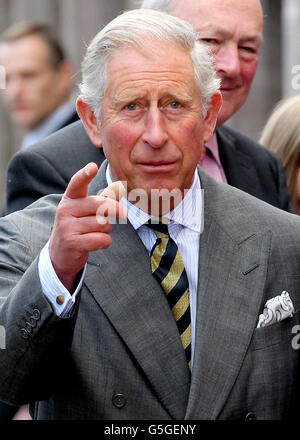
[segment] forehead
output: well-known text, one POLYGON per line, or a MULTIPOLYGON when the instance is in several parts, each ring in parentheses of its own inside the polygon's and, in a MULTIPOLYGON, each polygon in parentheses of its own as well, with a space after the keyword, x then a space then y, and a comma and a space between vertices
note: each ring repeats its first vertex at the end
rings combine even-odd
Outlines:
POLYGON ((30 35, 15 41, 9 42, 5 42, 0 44, 0 55, 1 59, 5 59, 5 62, 13 66, 20 66, 20 68, 23 66, 45 65, 45 64, 49 65, 50 57, 50 53, 49 48, 44 40, 40 37, 36 35, 30 35))
POLYGON ((162 86, 167 84, 179 87, 190 87, 194 88, 195 82, 194 68, 190 54, 183 48, 169 44, 163 44, 153 43, 150 47, 146 47, 142 50, 137 48, 126 48, 116 51, 111 57, 108 62, 107 68, 108 76, 108 90, 117 92, 119 93, 128 89, 141 87, 153 84, 162 86))
POLYGON ((224 31, 234 32, 238 31, 242 37, 251 36, 249 37, 262 36, 263 16, 261 5, 259 0, 244 0, 240 1, 234 0, 191 0, 179 1, 177 0, 171 13, 191 23, 196 31, 219 29, 224 31))

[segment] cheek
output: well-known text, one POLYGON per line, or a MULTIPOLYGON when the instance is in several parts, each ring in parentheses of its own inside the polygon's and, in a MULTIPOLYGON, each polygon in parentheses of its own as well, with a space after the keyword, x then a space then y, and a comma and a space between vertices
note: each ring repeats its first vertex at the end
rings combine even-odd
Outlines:
POLYGON ((130 150, 134 146, 138 139, 137 131, 135 127, 131 127, 129 124, 125 124, 120 121, 111 125, 104 130, 104 138, 103 136, 104 149, 106 146, 109 148, 113 147, 114 149, 123 150, 130 150))
POLYGON ((241 66, 241 75, 243 80, 244 90, 248 92, 250 88, 254 78, 256 72, 257 66, 257 60, 256 62, 250 63, 246 63, 241 66))
POLYGON ((52 90, 48 85, 41 81, 32 81, 27 87, 25 92, 27 97, 31 102, 39 107, 45 108, 46 107, 52 102, 53 96, 52 90))
POLYGON ((108 158, 115 164, 119 163, 121 167, 127 162, 129 161, 134 151, 135 145, 137 144, 139 137, 136 128, 132 127, 128 124, 125 124, 121 121, 114 123, 104 123, 102 130, 102 140, 104 152, 107 158, 108 158))
POLYGON ((6 86, 6 90, 5 88, 1 93, 1 98, 3 99, 4 103, 8 104, 14 99, 15 95, 11 90, 10 88, 6 86))
POLYGON ((203 138, 203 133, 204 127, 196 121, 191 121, 193 122, 180 125, 182 124, 177 124, 178 129, 177 127, 176 131, 177 135, 177 139, 179 139, 181 144, 183 144, 183 147, 189 145, 192 147, 194 147, 201 143, 203 138))
POLYGON ((184 163, 190 163, 197 162, 200 156, 202 148, 203 141, 204 127, 197 123, 193 123, 189 124, 183 124, 180 128, 174 129, 174 133, 177 136, 172 138, 174 142, 180 150, 183 157, 184 163))
POLYGON ((59 87, 59 81, 57 75, 49 73, 45 73, 38 75, 32 80, 31 79, 30 85, 29 85, 32 91, 37 95, 44 98, 47 96, 49 100, 53 99, 56 95, 58 93, 59 87))

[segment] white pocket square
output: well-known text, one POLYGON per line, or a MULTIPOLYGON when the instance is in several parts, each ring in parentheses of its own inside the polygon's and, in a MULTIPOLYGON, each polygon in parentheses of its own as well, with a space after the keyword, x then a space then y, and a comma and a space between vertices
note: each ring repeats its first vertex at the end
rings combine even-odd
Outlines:
POLYGON ((263 313, 259 316, 257 328, 265 327, 293 316, 294 312, 294 307, 288 292, 284 291, 281 294, 267 301, 264 308, 263 313))

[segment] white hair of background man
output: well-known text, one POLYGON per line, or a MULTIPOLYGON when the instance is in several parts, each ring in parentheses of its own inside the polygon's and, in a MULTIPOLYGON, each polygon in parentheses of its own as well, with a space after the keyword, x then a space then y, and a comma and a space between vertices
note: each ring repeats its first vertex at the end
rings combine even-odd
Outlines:
POLYGON ((190 53, 194 68, 195 79, 202 102, 204 117, 208 105, 212 97, 220 86, 220 81, 216 76, 211 56, 205 46, 197 41, 197 35, 191 25, 178 18, 165 13, 152 10, 137 9, 125 12, 113 20, 98 33, 89 46, 82 64, 82 82, 79 86, 82 98, 92 109, 99 123, 101 118, 101 102, 108 85, 107 65, 110 58, 117 50, 135 47, 143 53, 145 42, 151 42, 155 40, 183 48, 190 53))
MULTIPOLYGON (((170 12, 172 5, 174 2, 174 0, 141 0, 140 3, 141 4, 140 7, 146 9, 152 9, 168 13, 170 12)), ((183 1, 185 0, 180 0, 183 1)))

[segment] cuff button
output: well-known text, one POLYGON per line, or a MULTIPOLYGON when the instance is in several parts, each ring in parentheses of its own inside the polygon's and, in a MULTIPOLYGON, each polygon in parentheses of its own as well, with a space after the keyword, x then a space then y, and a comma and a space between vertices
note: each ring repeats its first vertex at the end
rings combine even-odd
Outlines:
POLYGON ((32 317, 37 321, 40 319, 41 315, 40 311, 38 309, 34 309, 32 313, 32 317))
POLYGON ((29 337, 29 333, 25 330, 27 329, 23 328, 20 330, 21 335, 23 339, 28 339, 29 337))
POLYGON ((33 328, 35 328, 37 324, 37 322, 33 317, 32 315, 28 320, 29 325, 33 328))
POLYGON ((62 305, 64 303, 65 299, 63 295, 58 295, 56 299, 56 303, 59 305, 62 305))
POLYGON ((32 327, 29 322, 26 322, 24 326, 24 329, 28 332, 26 333, 30 334, 32 330, 32 327))

